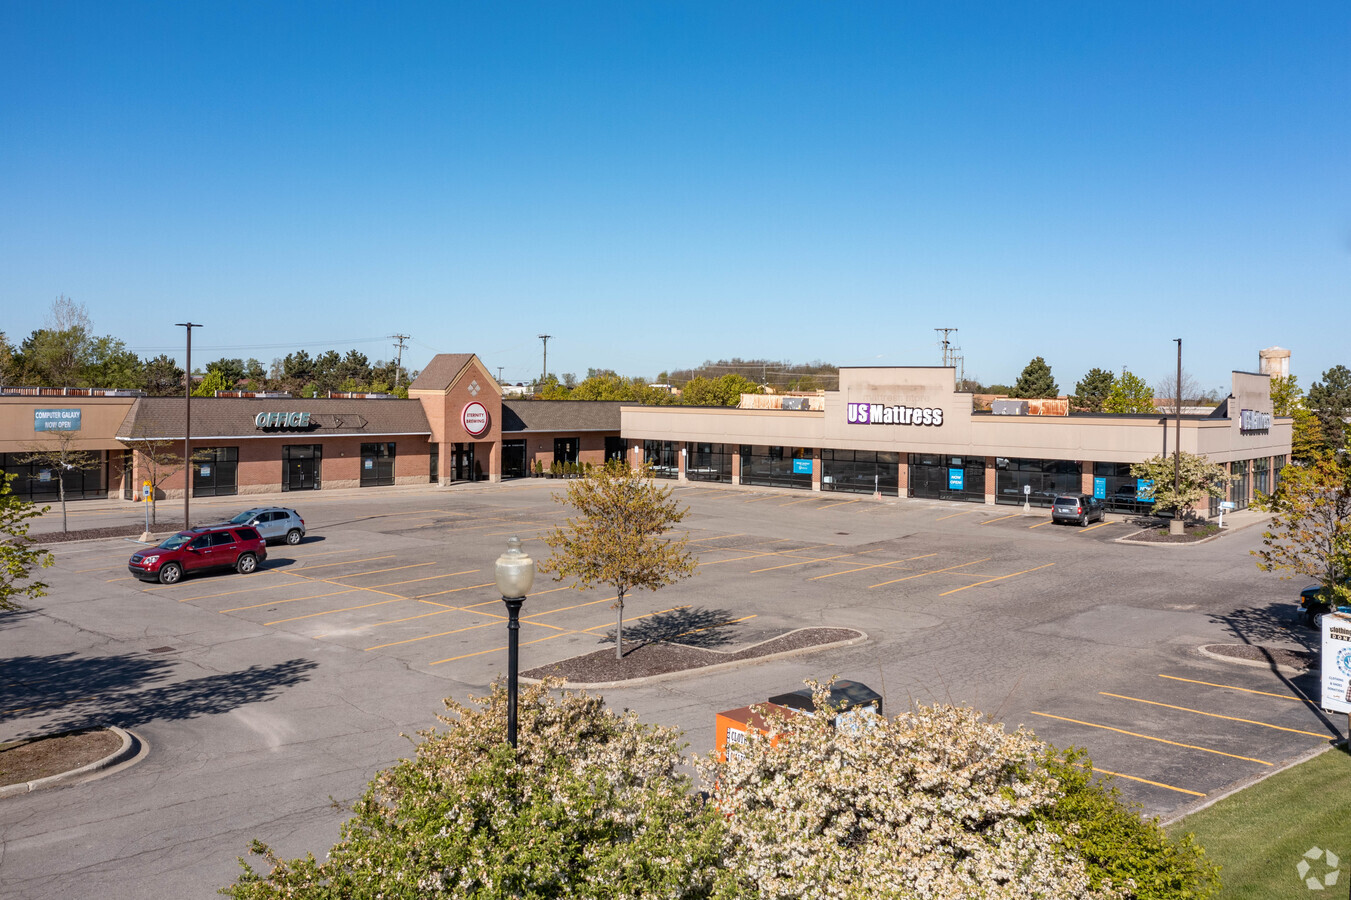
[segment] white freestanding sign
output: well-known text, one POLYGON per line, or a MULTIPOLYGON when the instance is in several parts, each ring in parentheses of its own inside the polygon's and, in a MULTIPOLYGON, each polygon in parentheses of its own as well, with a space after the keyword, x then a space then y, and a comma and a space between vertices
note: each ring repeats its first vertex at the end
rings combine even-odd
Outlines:
POLYGON ((1321 669, 1322 709, 1331 712, 1342 712, 1351 715, 1351 615, 1336 613, 1323 615, 1322 622, 1321 669))

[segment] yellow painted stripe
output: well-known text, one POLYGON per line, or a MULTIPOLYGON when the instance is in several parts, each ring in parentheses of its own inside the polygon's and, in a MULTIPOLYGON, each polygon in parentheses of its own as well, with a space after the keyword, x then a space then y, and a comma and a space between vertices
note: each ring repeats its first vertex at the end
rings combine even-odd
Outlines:
POLYGON ((807 497, 790 501, 786 503, 779 504, 780 507, 785 507, 789 505, 794 505, 798 503, 806 502, 814 500, 819 500, 820 498, 816 496, 809 496, 807 497))
MULTIPOLYGON (((478 569, 442 574, 397 582, 378 585, 373 587, 380 588, 416 583, 444 578, 476 573, 481 570, 478 569)), ((337 577, 347 577, 345 576, 334 576, 337 577)))
MULTIPOLYGON (((456 661, 487 654, 504 652, 508 649, 504 646, 431 662, 429 665, 437 665, 449 662, 456 661)), ((545 637, 519 643, 518 646, 528 646, 533 644, 557 639, 561 637, 567 636, 567 633, 561 634, 549 635, 545 637)))
POLYGON ((969 515, 981 511, 977 509, 974 509, 943 516, 934 521, 940 521, 964 515, 969 515))
POLYGON ((1085 533, 1089 531, 1109 525, 1114 524, 1105 520, 1095 525, 1089 526, 1081 530, 1081 533, 1085 533))
POLYGON ((340 550, 327 551, 316 553, 307 553, 304 555, 304 559, 309 559, 316 558, 343 553, 360 552, 362 548, 349 548, 340 550))
POLYGON ((1330 735, 1317 733, 1241 718, 1206 712, 1190 708, 1172 705, 1154 701, 1106 692, 1098 692, 1103 696, 1143 703, 1180 711, 1190 712, 1199 715, 1260 726, 1309 736, 1322 739, 1328 739, 1330 735))
POLYGON ((367 652, 421 641, 491 626, 501 624, 497 621, 491 621, 435 634, 426 635, 364 648, 367 652))
POLYGON ((854 554, 848 553, 835 556, 822 558, 811 558, 783 564, 776 566, 753 570, 748 574, 756 574, 773 570, 795 566, 803 565, 815 562, 823 562, 852 557, 854 554))
POLYGON ((720 535, 696 539, 691 539, 689 543, 699 543, 705 541, 724 539, 746 535, 746 533, 733 533, 731 534, 720 535))
POLYGON ((416 595, 416 599, 421 599, 427 597, 440 596, 446 594, 489 587, 495 587, 495 582, 466 586, 442 591, 416 595))
MULTIPOLYGON (((688 604, 663 610, 631 617, 626 617, 624 622, 636 621, 641 619, 655 616, 674 611, 690 608, 688 604)), ((612 623, 607 623, 588 628, 574 633, 587 634, 598 629, 609 627, 612 623)))
POLYGON ((438 564, 435 562, 423 562, 425 563, 409 564, 351 573, 328 576, 332 579, 342 579, 350 577, 355 577, 400 570, 417 567, 423 567, 438 564))
POLYGON ((748 620, 757 617, 757 614, 753 614, 741 618, 730 620, 713 625, 680 633, 675 637, 679 637, 691 634, 696 634, 708 630, 748 620))
POLYGON ((1157 677, 1189 683, 1197 684, 1276 698, 1291 701, 1304 703, 1315 706, 1320 704, 1307 698, 1301 697, 1292 697, 1286 694, 1281 694, 1245 688, 1232 685, 1208 682, 1161 674, 1157 677))
MULTIPOLYGON (((241 593, 251 593, 283 587, 294 587, 296 582, 283 580, 269 586, 242 588, 237 590, 220 592, 211 594, 180 598, 178 602, 186 602, 231 595, 241 593)), ((257 574, 281 574, 270 570, 262 570, 257 574)))
POLYGON ((1039 566, 1026 570, 992 578, 940 593, 940 597, 978 586, 991 583, 1053 566, 1056 564, 1051 563, 1039 566))
POLYGON ((986 525, 995 522, 1002 521, 1007 519, 1021 516, 1021 513, 1017 513, 990 519, 977 524, 980 525, 986 525))
POLYGON ((1048 519, 1035 525, 1028 526, 1029 529, 1042 527, 1048 525, 1053 524, 1053 520, 1048 519))
POLYGON ((1093 771, 1146 784, 1197 797, 1205 797, 1205 793, 1190 790, 1150 780, 1135 776, 1129 775, 1100 768, 1095 765, 1093 771))
POLYGON ((862 498, 857 498, 845 501, 826 501, 827 505, 821 507, 821 510, 833 509, 840 506, 848 505, 860 502, 862 498))
POLYGON ((314 566, 304 565, 303 570, 309 570, 338 565, 346 565, 358 562, 368 561, 372 561, 395 558, 394 554, 389 555, 327 563, 314 566))
POLYGON ((1237 755, 1204 747, 1182 743, 1099 724, 1044 713, 1031 710, 1031 714, 1057 720, 1110 731, 1125 735, 1158 742, 1187 749, 1191 749, 1269 766, 1274 764, 1260 759, 1237 755))
POLYGON ((359 588, 348 588, 348 589, 316 595, 290 598, 282 600, 276 600, 248 606, 228 609, 217 611, 222 614, 268 607, 272 607, 288 603, 333 596, 359 591, 359 588))
POLYGON ((361 609, 393 603, 405 598, 394 598, 390 599, 351 607, 320 612, 263 623, 264 626, 270 626, 287 622, 294 621, 361 609))
POLYGON ((941 569, 927 571, 881 583, 870 586, 870 589, 885 586, 903 581, 934 574, 938 574, 947 572, 986 561, 991 558, 986 557, 969 562, 941 569))
MULTIPOLYGON (((816 576, 812 576, 807 580, 816 580, 864 571, 877 568, 890 567, 898 566, 902 562, 914 561, 919 559, 930 558, 937 555, 937 553, 932 553, 909 558, 905 560, 884 562, 872 565, 843 570, 839 572, 828 573, 816 576)), ((862 552, 864 553, 879 552, 872 550, 862 552)))

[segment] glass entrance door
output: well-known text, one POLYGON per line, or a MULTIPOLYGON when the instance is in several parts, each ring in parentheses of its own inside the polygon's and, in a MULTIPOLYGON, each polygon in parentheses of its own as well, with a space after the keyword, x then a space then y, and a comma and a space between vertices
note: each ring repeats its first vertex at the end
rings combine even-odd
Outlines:
POLYGON ((318 490, 321 486, 321 471, 322 449, 321 445, 285 445, 283 449, 283 476, 282 491, 318 490))
POLYGON ((474 445, 470 443, 455 443, 453 455, 453 480, 458 481, 470 481, 474 479, 474 445))

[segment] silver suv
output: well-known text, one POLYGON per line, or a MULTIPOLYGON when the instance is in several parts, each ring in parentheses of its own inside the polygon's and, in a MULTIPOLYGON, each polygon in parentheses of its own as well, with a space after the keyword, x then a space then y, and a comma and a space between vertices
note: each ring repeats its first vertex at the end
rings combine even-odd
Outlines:
POLYGON ((283 540, 290 545, 298 545, 306 533, 305 522, 294 509, 276 507, 260 507, 247 510, 228 520, 228 524, 253 526, 265 541, 278 541, 283 540))

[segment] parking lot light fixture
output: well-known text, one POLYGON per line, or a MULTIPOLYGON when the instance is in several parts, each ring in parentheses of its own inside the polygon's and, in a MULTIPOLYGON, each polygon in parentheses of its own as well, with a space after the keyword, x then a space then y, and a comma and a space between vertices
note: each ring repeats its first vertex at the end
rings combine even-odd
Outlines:
POLYGON ((535 562, 521 547, 521 542, 518 536, 513 535, 508 541, 508 548, 497 560, 495 566, 495 583, 508 612, 508 686, 507 741, 514 749, 517 745, 518 640, 519 636, 519 613, 526 596, 532 587, 535 574, 535 562))

